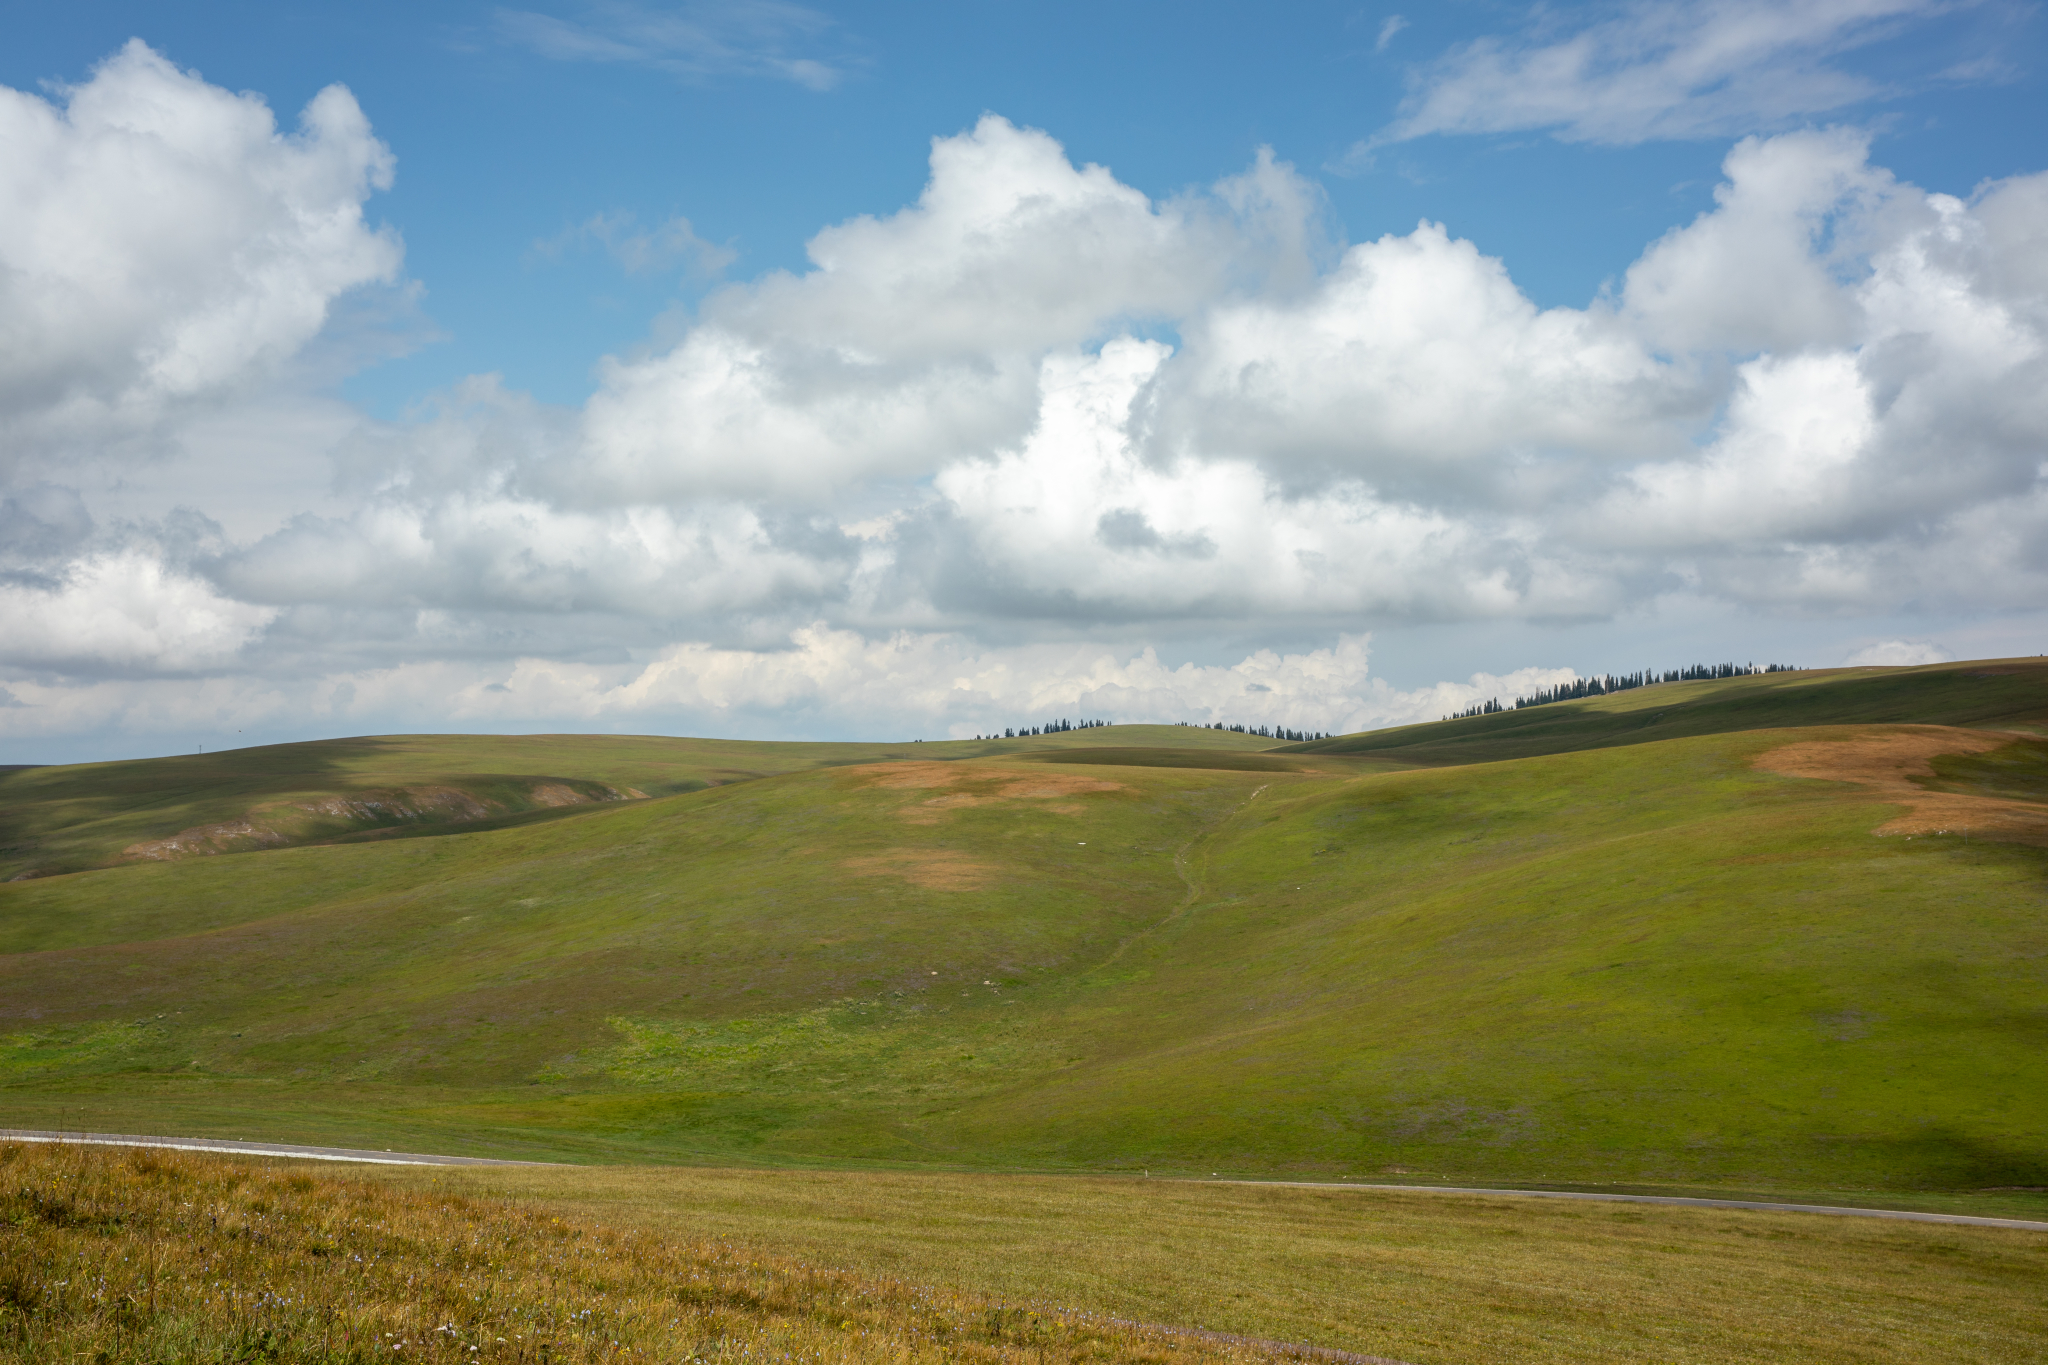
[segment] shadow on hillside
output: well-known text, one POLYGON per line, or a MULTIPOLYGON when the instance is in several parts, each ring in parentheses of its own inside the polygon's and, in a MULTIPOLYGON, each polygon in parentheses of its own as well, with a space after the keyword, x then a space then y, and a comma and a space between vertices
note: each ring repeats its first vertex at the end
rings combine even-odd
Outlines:
POLYGON ((1877 1163, 1899 1173, 1899 1184, 1907 1188, 1956 1191, 1977 1191, 1994 1189, 2036 1189, 2048 1187, 2048 1143, 2038 1141, 2028 1149, 1962 1133, 1942 1125, 1930 1125, 1911 1137, 1869 1142, 1872 1152, 1882 1157, 1877 1163))
MULTIPOLYGON (((553 774, 468 770, 460 758, 420 750, 418 736, 360 736, 104 763, 0 770, 0 880, 51 876, 113 865, 141 841, 197 834, 214 845, 200 853, 255 853, 273 847, 416 832, 458 833, 546 819, 608 803, 618 790, 591 779, 553 774), (353 807, 328 811, 308 804, 281 813, 286 825, 277 829, 262 813, 268 802, 308 796, 356 802, 353 807)), ((669 783, 664 795, 709 785, 700 778, 669 783)))

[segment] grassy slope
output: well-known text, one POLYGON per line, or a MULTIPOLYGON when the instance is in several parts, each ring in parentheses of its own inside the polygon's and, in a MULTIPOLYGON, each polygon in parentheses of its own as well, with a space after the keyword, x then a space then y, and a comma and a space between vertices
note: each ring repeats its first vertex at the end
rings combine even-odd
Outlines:
MULTIPOLYGON (((0 1010, 52 1042, 14 1048, 12 1075, 41 1089, 101 1072, 111 1098, 200 1096, 278 1106, 283 1124, 305 1106, 334 1105, 369 1126, 440 1084, 534 1090, 546 1113, 501 1119, 576 1132, 634 1127, 640 1089, 582 1072, 577 1054, 619 1042, 609 1017, 766 1020, 728 1041, 737 1068, 781 1035, 815 1030, 818 1010, 846 997, 886 1001, 883 1036, 896 1080, 944 1095, 998 1083, 1004 1058, 1022 1047, 1005 1001, 1095 963, 1182 893, 1172 853, 1234 798, 1233 775, 1144 773, 1144 787, 1021 767, 933 764, 910 773, 968 779, 946 788, 874 786, 893 770, 857 767, 778 777, 527 828, 372 846, 317 847, 97 872, 12 885, 0 901, 0 1010), (984 1041, 974 1058, 959 1057, 950 1040, 962 1027, 984 1041), (916 1007, 943 1000, 945 1023, 934 1029, 916 1007), (1060 796, 1074 782, 1113 790, 1060 796), (1017 785, 1052 797, 1000 795, 1017 785), (157 1081, 122 1073, 146 1065, 157 1081), (566 1080, 528 1087, 543 1072, 566 1080)), ((722 1105, 720 1147, 760 1125, 785 1129, 811 1097, 809 1074, 722 1105)), ((435 1123, 443 1141, 463 1119, 435 1123)))
POLYGON ((1758 774, 1747 761, 1764 748, 1829 731, 1694 740, 1270 792, 1211 847, 1206 894, 1190 913, 1119 963, 1127 979, 1099 1005, 1077 999, 1069 1018, 1113 1017, 1118 1047, 1041 1085, 975 1108, 961 1131, 1050 1161, 1182 1165, 1198 1153, 1224 1168, 1373 1171, 1399 1167, 1430 1175, 1963 1187, 2048 1184, 2048 1092, 2036 1082, 2048 1054, 2048 859, 2031 847, 1869 837, 1891 809, 1829 784, 1758 774))
POLYGON ((2038 1303, 2048 1239, 2032 1232, 1678 1208, 1551 1205, 1441 1194, 1236 1187, 1146 1181, 618 1168, 339 1169, 319 1163, 0 1144, 0 1357, 28 1362, 208 1360, 320 1365, 401 1359, 518 1364, 629 1359, 986 1362, 1265 1360, 1303 1357, 1171 1329, 1190 1327, 1374 1353, 1414 1362, 1875 1362, 2039 1360, 2048 1336, 2038 1303))
POLYGON ((1275 752, 1370 756, 1417 765, 1457 765, 1750 730, 1861 723, 1919 723, 2048 733, 2048 659, 2026 658, 1904 668, 1815 670, 1653 686, 1607 696, 1451 721, 1399 727, 1278 748, 1275 752))
POLYGON ((958 1286, 976 1293, 1369 1353, 1422 1364, 1477 1362, 1862 1362, 2036 1360, 2048 1351, 2048 1319, 2039 1310, 2039 1287, 2048 1271, 2048 1237, 2041 1233, 1725 1210, 1555 1203, 1430 1193, 1231 1186, 1138 1179, 613 1167, 380 1171, 377 1177, 412 1189, 453 1190, 673 1239, 726 1239, 869 1275, 958 1286))
POLYGON ((1270 1359, 1270 1353, 1055 1311, 1032 1312, 977 1296, 837 1271, 706 1239, 618 1232, 538 1210, 464 1200, 444 1190, 409 1192, 323 1170, 153 1152, 113 1153, 0 1145, 0 1358, 25 1363, 208 1361, 271 1365, 355 1365, 398 1360, 500 1365, 576 1365, 624 1360, 864 1362, 995 1365, 1142 1360, 1179 1364, 1270 1359))
POLYGON ((1261 749, 1272 741, 1225 732, 1168 726, 1118 726, 1067 732, 1029 739, 922 743, 778 743, 641 736, 377 736, 257 747, 197 755, 79 765, 0 769, 0 882, 32 870, 43 875, 108 865, 133 843, 242 817, 254 810, 326 796, 445 785, 472 793, 513 817, 532 811, 531 785, 565 778, 665 796, 790 771, 901 758, 970 758, 1034 749, 1055 751, 1105 745, 1159 745, 1222 752, 1261 749))
MULTIPOLYGON (((318 847, 85 874, 0 887, 0 1003, 16 1032, 0 1057, 8 1122, 144 1126, 587 1156, 1376 1174, 1391 1168, 1458 1178, 1961 1187, 2048 1184, 2042 1000, 2048 998, 2048 911, 2040 850, 1870 838, 1890 809, 1838 784, 1775 777, 1749 768, 1757 751, 1810 733, 1716 736, 1487 765, 1360 776, 988 761, 807 771, 526 827, 377 846, 318 847)), ((1986 757, 1969 781, 2025 784, 2026 766, 1986 757)))

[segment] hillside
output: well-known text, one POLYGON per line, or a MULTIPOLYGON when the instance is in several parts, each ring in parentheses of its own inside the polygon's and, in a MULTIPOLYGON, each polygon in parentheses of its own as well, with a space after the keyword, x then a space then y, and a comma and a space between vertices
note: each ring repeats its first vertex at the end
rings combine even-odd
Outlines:
MULTIPOLYGON (((1685 685, 1418 728, 1388 748, 1281 747, 1225 732, 1117 727, 963 755, 939 744, 757 758, 749 779, 442 837, 331 843, 106 868, 0 886, 0 1109, 11 1127, 92 1125, 563 1157, 1438 1178, 1965 1189, 2048 1184, 2048 1032, 2048 741, 2017 730, 2048 709, 2038 669, 1978 666, 1685 685), (1658 692, 1706 733, 1628 743, 1620 726, 1658 692), (1579 725, 1587 748, 1460 765, 1443 755, 1566 738, 1579 725), (1784 728, 1710 728, 1743 715, 1784 718, 1784 728)), ((629 786, 675 755, 489 764, 629 786)))
POLYGON ((0 768, 0 882, 112 865, 461 827, 476 829, 548 817, 588 803, 670 795, 786 772, 914 757, 967 758, 1018 752, 1084 750, 1098 746, 1170 743, 1196 752, 1257 750, 1272 741, 1226 732, 1167 726, 1119 726, 1060 732, 1030 739, 887 744, 753 742, 641 736, 378 736, 256 747, 206 754, 69 766, 0 768))
POLYGON ((1842 724, 1928 724, 2048 733, 2048 658, 2021 658, 1895 668, 1812 670, 1650 686, 1604 696, 1444 722, 1406 726, 1281 747, 1278 752, 1358 755, 1423 766, 1466 764, 1742 731, 1842 724))

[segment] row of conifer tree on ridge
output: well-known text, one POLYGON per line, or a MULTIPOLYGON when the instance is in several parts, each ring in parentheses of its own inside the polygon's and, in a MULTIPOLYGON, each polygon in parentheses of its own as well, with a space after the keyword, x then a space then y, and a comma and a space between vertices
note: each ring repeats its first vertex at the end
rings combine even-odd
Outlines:
POLYGON ((1539 690, 1529 697, 1515 697, 1511 705, 1504 705, 1496 698, 1442 718, 1460 719, 1609 694, 1662 683, 1724 679, 1752 675, 1799 671, 1799 666, 1772 663, 1761 667, 1752 664, 1721 663, 1712 665, 1698 664, 1675 670, 1646 670, 1632 674, 1595 676, 1539 690))
POLYGON ((1111 723, 1104 720, 1083 720, 1078 722, 1061 719, 1046 722, 1038 726, 1007 727, 1000 736, 995 735, 977 736, 977 739, 1032 737, 1040 735, 1067 732, 1083 729, 1104 727, 1111 723))
MULTIPOLYGON (((1192 728, 1205 728, 1296 742, 1324 739, 1332 736, 1323 732, 1307 732, 1286 727, 1257 726, 1249 728, 1243 725, 1219 723, 1195 724, 1192 728)), ((1076 722, 1060 719, 1037 726, 1007 727, 1001 735, 976 736, 978 740, 1029 737, 1107 726, 1111 723, 1103 720, 1085 720, 1076 722)), ((1177 722, 1181 726, 1189 726, 1188 722, 1177 722)))
MULTIPOLYGON (((1192 727, 1226 731, 1293 742, 1306 742, 1334 737, 1325 732, 1306 732, 1287 727, 1269 726, 1247 727, 1242 725, 1217 722, 1209 724, 1196 723, 1192 727)), ((1190 723, 1182 722, 1177 724, 1185 726, 1190 723)))

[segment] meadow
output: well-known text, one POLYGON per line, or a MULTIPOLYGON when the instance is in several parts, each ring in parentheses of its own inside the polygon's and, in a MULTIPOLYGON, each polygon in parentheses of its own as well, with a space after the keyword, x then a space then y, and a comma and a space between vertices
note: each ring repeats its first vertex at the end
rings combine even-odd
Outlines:
MULTIPOLYGON (((190 1275, 266 1243, 215 1244, 172 1209, 115 1225, 122 1200, 234 1211, 244 1185, 315 1233, 352 1201, 400 1200, 364 1224, 417 1226, 401 1255, 449 1276, 437 1302, 501 1302, 455 1245, 513 1244, 502 1302, 549 1318, 535 1217, 721 1288, 712 1340, 827 1359, 919 1358, 940 1318, 992 1360, 1024 1344, 962 1327, 1019 1302, 1068 1313, 1048 1359, 1252 1349, 1130 1332, 1107 1318, 1187 1326, 1421 1360, 2038 1359, 2041 1235, 1817 1218, 1206 1183, 1227 1178, 1664 1190, 2048 1218, 2048 666, 2001 662, 1696 682, 1304 745, 1194 727, 1103 727, 1006 741, 792 746, 626 737, 385 737, 0 775, 0 826, 17 879, 0 883, 0 1125, 268 1139, 574 1162, 558 1169, 229 1175, 211 1159, 103 1159, 101 1212, 75 1224, 17 1207, 9 1256, 83 1255, 108 1277, 138 1227, 178 1228, 190 1275), (891 1304, 860 1342, 818 1334, 811 1294, 891 1304), (746 1290, 734 1256, 796 1278, 746 1290), (196 835, 246 824, 269 842, 196 835)), ((131 1359, 281 1351, 278 1322, 193 1302, 178 1348, 137 1345, 127 1308, 36 1318, 35 1352, 131 1359)), ((660 1332, 660 1290, 635 1279, 632 1339, 647 1354, 705 1353, 660 1332)), ((298 1304, 329 1282, 249 1261, 298 1304)), ((21 1152, 8 1169, 56 1180, 58 1157, 21 1152)), ((375 1328, 418 1348, 411 1316, 375 1328)))
POLYGON ((1738 1211, 1603 1205, 1556 1205, 1435 1193, 1253 1187, 1128 1179, 612 1167, 341 1169, 317 1163, 0 1144, 0 1355, 32 1362, 84 1359, 350 1362, 403 1360, 1212 1361, 1314 1358, 1282 1343, 1403 1362, 1874 1362, 2038 1360, 2048 1341, 2037 1290, 2048 1265, 2048 1237, 2038 1233, 1738 1211))
POLYGON ((616 1230, 494 1200, 472 1201, 441 1190, 411 1192, 329 1174, 155 1152, 14 1146, 0 1146, 0 1354, 24 1362, 163 1360, 349 1365, 359 1362, 840 1361, 1223 1361, 1272 1358, 1269 1353, 1042 1307, 819 1267, 735 1243, 616 1230))
MULTIPOLYGON (((124 849, 196 830, 218 830, 213 851, 250 851, 315 842, 490 829, 571 815, 588 803, 675 795, 805 769, 926 757, 960 758, 1092 748, 1106 743, 1103 730, 1085 728, 1023 739, 916 743, 767 743, 658 736, 560 735, 510 736, 428 735, 367 736, 104 763, 0 769, 0 882, 125 864, 124 849), (242 825, 259 827, 270 839, 235 830, 242 825)), ((1230 732, 1170 726, 1118 726, 1122 741, 1221 752, 1263 749, 1273 742, 1230 732)))
MULTIPOLYGON (((2048 943, 2041 848, 2021 838, 1872 837, 1900 809, 1894 794, 1760 768, 1767 754, 1896 733, 1850 726, 1740 731, 1476 764, 1358 771, 1339 758, 1215 749, 1200 769, 1190 730, 1163 726, 1148 749, 1107 727, 1076 748, 812 766, 662 798, 585 805, 544 823, 121 866, 0 886, 0 1094, 12 1126, 167 1130, 560 1159, 1544 1182, 1626 1182, 1768 1189, 1965 1191, 2048 1185, 2048 1094, 2037 1084, 2048 943)), ((1978 746, 1916 782, 2015 809, 2039 808, 2043 742, 2023 733, 1937 730, 1934 745, 1978 746)), ((565 776, 625 784, 639 772, 572 768, 565 776)))

